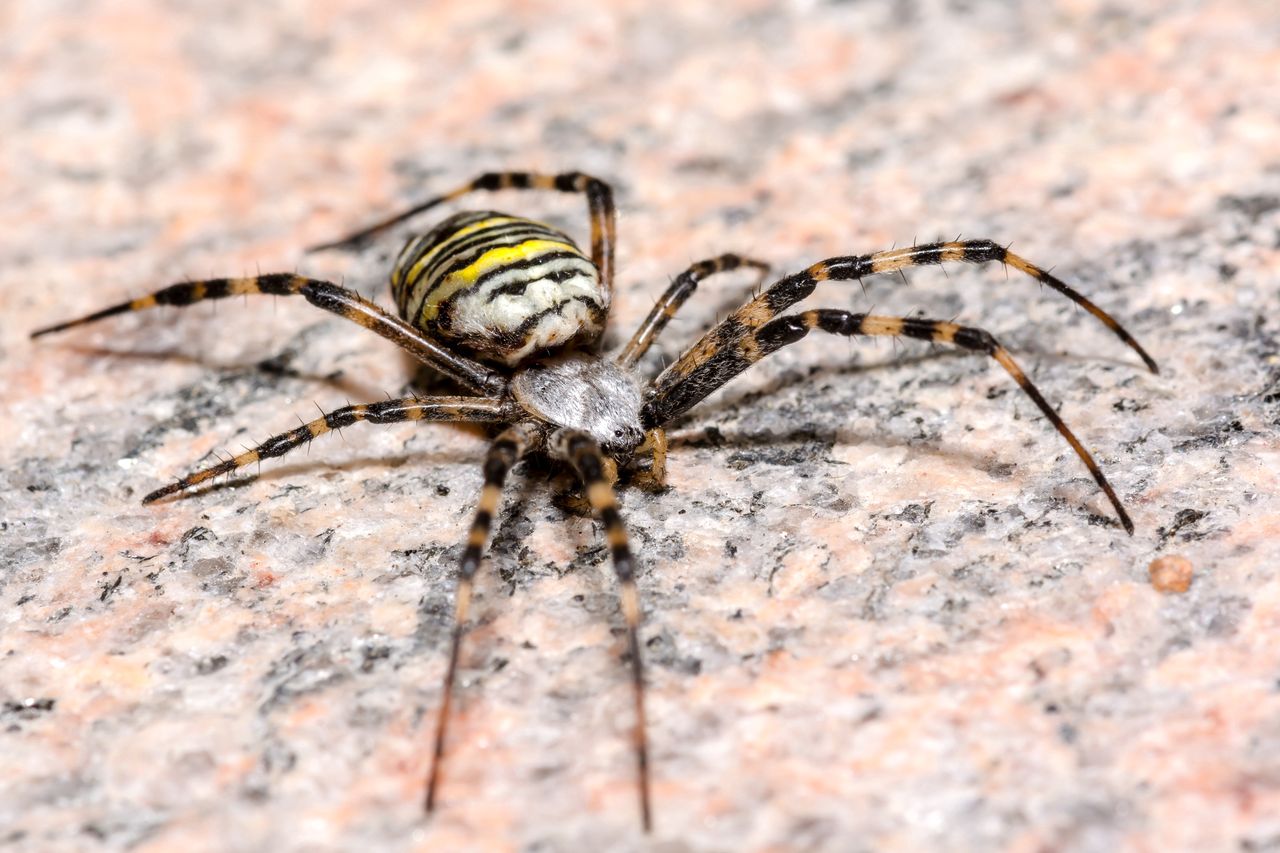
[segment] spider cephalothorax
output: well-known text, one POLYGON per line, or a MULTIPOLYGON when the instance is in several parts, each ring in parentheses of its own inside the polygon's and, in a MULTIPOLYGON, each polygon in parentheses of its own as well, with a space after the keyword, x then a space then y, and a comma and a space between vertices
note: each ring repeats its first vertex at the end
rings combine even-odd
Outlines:
POLYGON ((584 487, 587 501, 602 523, 621 590, 635 700, 634 745, 638 764, 641 817, 646 830, 651 824, 648 751, 645 735, 642 664, 634 562, 613 492, 619 466, 632 469, 639 484, 662 485, 666 468, 666 425, 754 363, 815 330, 842 336, 906 336, 987 354, 1006 370, 1069 444, 1110 500, 1123 527, 1132 534, 1133 524, 1095 461, 996 339, 986 331, 949 322, 821 309, 783 315, 824 281, 847 281, 925 264, 1003 262, 1063 294, 1103 322, 1155 372, 1155 362, 1111 316, 1051 274, 988 240, 933 243, 863 255, 831 258, 779 279, 706 333, 654 379, 641 378, 636 364, 704 277, 743 266, 767 273, 765 263, 729 253, 695 264, 675 278, 630 340, 616 354, 602 355, 597 348, 611 302, 615 232, 613 194, 606 183, 581 173, 550 174, 492 172, 348 237, 316 248, 350 248, 418 213, 477 190, 542 189, 585 194, 590 212, 591 249, 589 258, 562 232, 527 219, 493 212, 458 213, 404 245, 390 279, 400 318, 336 284, 286 273, 187 282, 33 333, 38 336, 126 312, 245 294, 297 295, 391 340, 471 393, 463 396, 410 397, 343 407, 213 466, 196 471, 145 496, 147 504, 266 458, 278 457, 324 433, 360 421, 388 423, 412 420, 480 422, 506 426, 491 443, 484 464, 484 485, 459 569, 453 636, 437 720, 425 807, 434 808, 461 636, 468 616, 472 585, 508 472, 524 455, 542 451, 568 464, 584 487))

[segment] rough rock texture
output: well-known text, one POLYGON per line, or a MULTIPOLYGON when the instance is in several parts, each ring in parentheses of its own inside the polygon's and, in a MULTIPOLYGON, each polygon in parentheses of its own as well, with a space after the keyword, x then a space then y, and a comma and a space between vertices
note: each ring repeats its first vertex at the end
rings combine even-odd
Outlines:
MULTIPOLYGON (((0 19, 0 850, 463 850, 1262 850, 1280 847, 1280 19, 1273 0, 827 3, 475 2, 225 2, 8 0, 0 19), (483 432, 443 425, 361 426, 202 494, 144 509, 138 497, 199 463, 334 406, 405 390, 414 370, 389 344, 293 301, 261 299, 123 318, 33 344, 27 331, 185 277, 298 268, 381 296, 395 240, 353 256, 300 251, 490 167, 588 170, 617 182, 622 212, 615 336, 636 323, 668 280, 690 261, 729 249, 753 253, 788 271, 819 258, 960 233, 1009 241, 1113 310, 1162 363, 1155 377, 1087 315, 1014 273, 960 267, 819 290, 809 304, 955 317, 999 334, 1106 467, 1138 525, 1128 538, 1072 453, 994 363, 921 346, 814 338, 785 351, 694 410, 677 428, 668 494, 625 493, 624 512, 641 558, 657 815, 653 838, 639 835, 618 604, 596 527, 551 500, 546 465, 518 470, 479 589, 438 815, 420 815, 427 745, 445 659, 454 564, 479 484, 483 432), (1149 565, 1162 556, 1189 562, 1191 586, 1154 584, 1149 565)), ((729 276, 704 285, 646 367, 655 370, 754 284, 729 276)), ((509 194, 476 200, 586 233, 579 200, 509 194)))

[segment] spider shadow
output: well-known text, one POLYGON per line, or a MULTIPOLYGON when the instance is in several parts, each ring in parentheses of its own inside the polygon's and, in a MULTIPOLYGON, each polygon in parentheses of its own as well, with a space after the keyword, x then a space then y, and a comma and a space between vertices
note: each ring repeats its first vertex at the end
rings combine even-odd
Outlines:
POLYGON ((887 435, 882 432, 856 432, 843 426, 826 430, 817 430, 811 427, 800 427, 782 432, 764 430, 716 429, 714 440, 707 430, 682 430, 670 435, 670 446, 694 448, 712 447, 728 451, 756 447, 772 448, 818 441, 848 447, 864 447, 871 449, 903 449, 916 453, 964 462, 973 469, 996 475, 1009 463, 975 451, 962 448, 941 446, 931 438, 917 439, 887 435))
MULTIPOLYGON (((979 354, 958 350, 936 348, 903 358, 893 358, 871 363, 818 363, 805 372, 795 369, 786 371, 761 384, 734 390, 680 417, 670 435, 671 446, 702 447, 762 447, 801 443, 817 438, 844 445, 907 449, 960 461, 996 477, 1008 476, 1008 469, 1017 459, 996 458, 960 447, 939 446, 939 440, 931 437, 911 438, 889 435, 883 432, 855 432, 839 422, 829 427, 801 426, 781 433, 765 429, 720 428, 714 426, 716 418, 742 417, 755 401, 771 396, 803 383, 872 375, 878 372, 935 363, 942 359, 982 358, 979 354), (710 426, 697 427, 698 421, 711 421, 710 426)), ((1101 359, 1091 356, 1050 352, 1040 347, 1027 347, 1019 350, 1026 356, 1063 361, 1133 367, 1121 358, 1101 359)), ((1016 396, 1018 387, 1010 380, 1008 391, 1016 396)), ((904 402, 909 410, 915 398, 909 395, 904 402)), ((927 387, 917 397, 922 401, 927 395, 927 387)), ((975 403, 981 404, 983 398, 975 398, 975 403)))
POLYGON ((745 387, 729 389, 714 400, 700 402, 676 422, 682 424, 691 416, 711 415, 728 416, 738 415, 758 399, 770 397, 801 384, 811 384, 825 380, 873 375, 885 371, 934 363, 940 360, 973 357, 969 352, 937 349, 902 358, 866 363, 855 360, 842 362, 826 361, 810 365, 807 370, 799 366, 781 372, 761 384, 735 383, 745 387))
MULTIPOLYGON (((617 592, 610 587, 609 573, 596 570, 608 562, 607 548, 597 524, 570 524, 558 534, 573 557, 563 565, 523 553, 527 543, 529 527, 541 524, 544 511, 549 509, 559 516, 553 523, 565 523, 580 515, 560 505, 556 492, 563 469, 542 452, 525 457, 509 474, 481 571, 474 576, 471 622, 462 644, 459 667, 466 670, 470 690, 503 668, 504 657, 512 653, 508 639, 493 627, 496 620, 511 609, 504 599, 513 598, 519 593, 540 594, 532 588, 545 581, 557 582, 572 576, 583 579, 585 596, 598 601, 617 592)), ((446 553, 445 585, 451 594, 457 591, 455 571, 475 508, 471 505, 456 527, 456 547, 446 553)), ((448 612, 432 614, 423 611, 419 618, 436 620, 430 630, 443 631, 451 625, 448 612)), ((564 591, 563 585, 541 593, 543 602, 551 602, 564 591)), ((615 631, 611 651, 621 658, 624 637, 615 631)), ((573 604, 599 616, 576 595, 573 604)), ((480 469, 484 453, 465 463, 480 469)), ((605 613, 607 620, 618 619, 617 613, 605 613)), ((530 607, 542 606, 536 601, 530 607)))
MULTIPOLYGON (((830 359, 814 364, 806 372, 801 366, 782 372, 767 382, 726 393, 709 402, 700 403, 690 412, 732 414, 759 398, 771 396, 801 383, 811 383, 827 379, 873 375, 879 372, 931 364, 947 360, 971 359, 995 367, 994 375, 1006 377, 1010 391, 1017 390, 1017 385, 984 354, 964 350, 935 347, 906 357, 890 358, 870 363, 856 361, 837 363, 830 359)), ((1099 365, 1132 369, 1139 374, 1147 372, 1142 366, 1120 356, 1108 357, 1051 351, 1035 344, 1019 347, 1011 352, 1023 364, 1030 378, 1035 381, 1033 365, 1041 360, 1086 365, 1099 365)), ((690 415, 682 415, 678 423, 683 423, 690 415)))
POLYGON ((311 373, 291 368, 283 357, 289 350, 252 362, 217 362, 176 349, 156 350, 124 350, 101 346, 70 344, 63 347, 68 350, 92 358, 114 359, 120 361, 169 363, 200 367, 211 372, 224 374, 258 372, 275 378, 286 377, 328 387, 348 398, 375 400, 382 396, 381 390, 360 382, 340 371, 328 374, 311 373))

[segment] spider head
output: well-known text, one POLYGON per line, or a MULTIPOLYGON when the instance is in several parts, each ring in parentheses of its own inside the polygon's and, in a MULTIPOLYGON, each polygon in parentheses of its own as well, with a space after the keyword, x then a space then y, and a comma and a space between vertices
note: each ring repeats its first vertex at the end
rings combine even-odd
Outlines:
POLYGON ((644 433, 637 421, 628 424, 615 426, 612 431, 610 438, 606 440, 600 436, 596 436, 604 451, 622 463, 629 460, 635 450, 644 440, 644 433))

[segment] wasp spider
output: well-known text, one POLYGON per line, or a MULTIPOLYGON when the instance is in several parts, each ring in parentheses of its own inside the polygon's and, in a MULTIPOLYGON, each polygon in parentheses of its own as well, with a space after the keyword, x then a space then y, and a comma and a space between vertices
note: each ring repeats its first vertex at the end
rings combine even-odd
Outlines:
POLYGON ((591 248, 589 257, 565 233, 528 219, 489 211, 457 213, 403 246, 390 277, 399 317, 333 283, 286 273, 185 282, 33 333, 33 338, 127 312, 246 294, 296 295, 389 339, 469 392, 461 396, 408 397, 339 408, 216 465, 204 468, 146 495, 146 504, 306 444, 324 433, 358 422, 445 421, 502 424, 483 462, 484 484, 459 567, 452 641, 437 717, 425 799, 427 812, 436 804, 452 692, 473 583, 508 472, 522 457, 538 451, 565 462, 576 473, 607 540, 621 595, 634 695, 634 740, 641 821, 651 827, 651 807, 635 565, 613 488, 621 468, 643 485, 662 486, 668 449, 665 426, 754 363, 816 330, 840 336, 905 336, 986 354, 1002 366, 1071 447, 1112 504, 1121 525, 1132 534, 1132 521, 1091 455, 997 340, 985 330, 938 320, 878 315, 822 308, 784 315, 824 281, 842 281, 943 262, 1004 263, 1057 291, 1091 313, 1133 350, 1154 373, 1157 364, 1115 319, 1059 279, 988 239, 932 243, 863 255, 833 257, 779 279, 711 329, 654 379, 639 375, 637 363, 703 279, 715 273, 746 267, 767 273, 766 263, 729 253, 694 264, 675 278, 629 340, 616 353, 601 354, 599 344, 610 306, 614 274, 615 210, 610 185, 585 174, 490 173, 320 249, 352 249, 414 215, 479 190, 534 189, 584 194, 589 208, 591 248))

